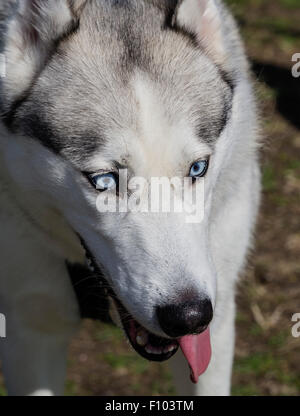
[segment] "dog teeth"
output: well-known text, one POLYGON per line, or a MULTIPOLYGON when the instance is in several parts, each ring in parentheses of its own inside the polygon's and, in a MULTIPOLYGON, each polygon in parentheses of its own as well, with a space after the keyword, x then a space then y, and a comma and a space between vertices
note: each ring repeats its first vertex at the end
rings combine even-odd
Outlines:
POLYGON ((174 345, 170 345, 164 348, 164 353, 168 353, 174 351, 177 347, 174 345))
POLYGON ((147 332, 145 330, 141 329, 137 334, 136 339, 137 344, 140 346, 145 348, 145 350, 148 354, 157 355, 165 354, 171 352, 176 349, 176 345, 170 345, 164 348, 162 347, 155 347, 151 345, 147 345, 149 337, 147 332))
POLYGON ((163 354, 163 350, 160 348, 153 348, 152 347, 153 351, 152 353, 156 355, 159 355, 163 354))
POLYGON ((147 346, 146 343, 145 345, 146 339, 146 337, 148 342, 148 334, 143 331, 143 332, 138 334, 137 339, 137 341, 138 345, 143 346, 148 354, 157 355, 167 354, 177 349, 177 345, 171 345, 164 347, 155 347, 149 344, 147 346), (145 339, 141 336, 145 336, 146 335, 145 339), (142 343, 143 341, 143 345, 142 343))
POLYGON ((160 355, 164 353, 164 352, 162 348, 152 347, 151 345, 147 345, 145 348, 145 351, 149 354, 160 355))
POLYGON ((161 355, 163 352, 164 351, 160 348, 158 348, 150 346, 146 346, 145 349, 146 352, 150 354, 159 355, 161 355))
POLYGON ((136 341, 138 345, 144 347, 148 342, 148 335, 144 330, 140 330, 142 331, 139 331, 136 337, 136 341))

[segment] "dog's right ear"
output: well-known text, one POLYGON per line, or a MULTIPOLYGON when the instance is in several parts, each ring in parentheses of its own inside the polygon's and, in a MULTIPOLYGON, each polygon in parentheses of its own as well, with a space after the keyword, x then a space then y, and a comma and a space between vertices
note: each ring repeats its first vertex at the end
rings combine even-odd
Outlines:
POLYGON ((87 0, 20 0, 18 7, 12 17, 8 20, 7 25, 4 49, 5 61, 6 67, 5 76, 2 80, 2 94, 5 101, 1 103, 7 109, 13 102, 21 98, 24 93, 30 86, 33 80, 40 72, 43 68, 47 60, 53 51, 59 39, 75 28, 78 23, 80 12, 87 0))
POLYGON ((199 45, 214 61, 222 66, 226 60, 226 47, 224 43, 224 37, 222 31, 222 19, 218 5, 215 0, 178 0, 178 2, 172 22, 173 27, 182 28, 195 36, 195 38, 199 45))

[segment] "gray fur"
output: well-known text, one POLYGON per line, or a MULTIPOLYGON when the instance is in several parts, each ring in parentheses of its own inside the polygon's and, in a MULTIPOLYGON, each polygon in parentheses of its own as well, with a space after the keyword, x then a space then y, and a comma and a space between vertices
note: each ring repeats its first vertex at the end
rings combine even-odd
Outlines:
MULTIPOLYGON (((0 313, 7 315, 8 338, 0 344, 0 352, 8 394, 45 395, 62 394, 68 344, 80 322, 78 305, 65 262, 84 266, 85 258, 82 242, 127 312, 151 336, 166 339, 167 334, 159 320, 156 308, 181 303, 189 293, 190 301, 209 298, 213 308, 213 318, 209 327, 213 352, 211 363, 195 388, 190 382, 187 363, 178 352, 175 357, 174 372, 180 394, 229 395, 234 345, 235 283, 245 263, 258 210, 260 189, 257 112, 248 70, 248 65, 235 23, 220 0, 182 0, 178 8, 175 0, 20 0, 17 14, 13 9, 14 0, 6 0, 0 8, 2 45, 7 59, 7 76, 1 79, 0 166, 0 263, 0 313), (105 213, 97 208, 97 200, 107 195, 96 190, 87 180, 86 173, 113 172, 116 176, 121 166, 127 168, 130 176, 146 179, 147 184, 153 177, 184 178, 190 175, 191 167, 200 160, 210 162, 205 176, 203 220, 193 224, 187 223, 184 213, 105 213)), ((120 313, 113 307, 113 320, 120 323, 120 313)), ((140 189, 140 200, 147 199, 147 189, 140 189)), ((197 189, 203 182, 195 180, 191 186, 197 189)))
MULTIPOLYGON (((32 87, 17 105, 11 107, 13 114, 9 113, 9 126, 15 132, 23 132, 27 135, 39 140, 48 147, 81 165, 80 159, 86 159, 106 141, 110 139, 109 134, 112 128, 122 129, 127 128, 138 129, 136 117, 138 107, 130 88, 129 82, 135 71, 145 72, 161 89, 161 99, 169 110, 169 120, 176 119, 181 112, 188 113, 192 120, 199 139, 213 144, 220 134, 230 114, 232 91, 224 77, 225 69, 221 69, 206 57, 199 48, 184 31, 170 26, 170 17, 174 11, 175 2, 171 0, 159 1, 140 0, 108 1, 89 0, 84 8, 80 17, 80 27, 73 33, 61 41, 32 87), (200 61, 195 69, 195 57, 200 61)), ((234 82, 232 73, 226 75, 234 82)))

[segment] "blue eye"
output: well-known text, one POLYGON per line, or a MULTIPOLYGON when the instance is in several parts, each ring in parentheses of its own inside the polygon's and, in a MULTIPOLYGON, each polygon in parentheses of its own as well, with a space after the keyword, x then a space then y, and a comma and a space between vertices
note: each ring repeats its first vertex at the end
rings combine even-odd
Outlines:
POLYGON ((208 160, 201 160, 196 162, 195 162, 191 167, 189 175, 190 177, 195 178, 203 177, 206 173, 208 168, 209 163, 208 160))
POLYGON ((116 189, 118 185, 118 177, 116 174, 112 173, 107 173, 103 174, 99 174, 91 175, 90 178, 92 182, 96 189, 102 192, 106 191, 110 191, 116 189))

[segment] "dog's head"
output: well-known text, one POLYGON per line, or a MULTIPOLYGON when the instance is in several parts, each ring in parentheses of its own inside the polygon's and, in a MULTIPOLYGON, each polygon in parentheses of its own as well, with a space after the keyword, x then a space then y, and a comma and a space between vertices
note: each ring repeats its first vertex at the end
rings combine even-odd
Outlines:
MULTIPOLYGON (((214 226, 211 220, 217 182, 228 171, 233 140, 231 113, 235 84, 246 63, 241 59, 238 72, 229 53, 231 39, 225 28, 229 18, 219 2, 211 0, 128 0, 124 1, 74 0, 22 0, 6 21, 5 44, 6 75, 1 79, 3 123, 11 135, 6 146, 6 157, 10 166, 22 166, 22 171, 11 168, 12 177, 24 188, 39 194, 42 200, 60 212, 83 242, 97 266, 105 273, 115 305, 132 344, 141 355, 151 360, 163 360, 171 357, 178 348, 178 340, 197 374, 193 348, 205 349, 203 369, 208 363, 209 350, 208 329, 216 300, 216 274, 211 253, 210 228, 214 226), (99 209, 103 198, 114 195, 117 202, 135 193, 140 201, 149 197, 148 187, 151 178, 190 178, 186 188, 196 190, 204 185, 204 216, 203 221, 188 223, 185 212, 137 212, 132 208, 123 212, 104 212, 99 209), (143 178, 143 186, 120 185, 121 171, 129 178, 143 178)), ((175 199, 182 199, 172 184, 169 190, 175 199)), ((241 45, 235 44, 235 52, 241 45)))

